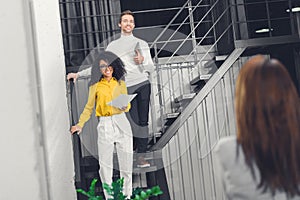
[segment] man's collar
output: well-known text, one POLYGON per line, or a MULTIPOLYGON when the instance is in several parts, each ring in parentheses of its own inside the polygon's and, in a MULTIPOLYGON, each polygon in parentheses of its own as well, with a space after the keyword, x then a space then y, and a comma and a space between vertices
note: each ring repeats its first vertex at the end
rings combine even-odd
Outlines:
POLYGON ((121 33, 121 37, 133 37, 133 36, 132 32, 130 35, 128 35, 121 33))

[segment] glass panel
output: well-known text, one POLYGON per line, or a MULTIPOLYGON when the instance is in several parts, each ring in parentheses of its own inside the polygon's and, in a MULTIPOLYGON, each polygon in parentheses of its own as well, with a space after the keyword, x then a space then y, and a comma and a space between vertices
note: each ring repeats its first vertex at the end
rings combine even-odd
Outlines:
POLYGON ((262 3, 251 4, 247 4, 246 7, 246 14, 247 20, 252 20, 263 19, 267 19, 267 12, 266 5, 263 1, 262 3))
POLYGON ((272 33, 273 36, 278 36, 287 35, 291 34, 291 27, 290 20, 288 19, 283 19, 279 20, 271 21, 271 25, 273 30, 272 33))
POLYGON ((285 2, 280 1, 282 2, 275 2, 269 3, 270 18, 273 19, 271 18, 276 18, 289 17, 289 13, 285 11, 289 8, 288 3, 288 1, 283 1, 285 2))
POLYGON ((249 22, 248 25, 249 34, 250 38, 269 37, 269 32, 266 32, 256 33, 257 30, 268 29, 268 23, 265 19, 265 21, 259 21, 253 22, 249 22))

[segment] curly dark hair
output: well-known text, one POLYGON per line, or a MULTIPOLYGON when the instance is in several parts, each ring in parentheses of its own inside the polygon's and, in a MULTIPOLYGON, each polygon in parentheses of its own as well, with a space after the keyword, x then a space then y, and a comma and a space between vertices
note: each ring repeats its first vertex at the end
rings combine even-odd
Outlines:
POLYGON ((122 61, 118 56, 113 53, 108 51, 104 51, 97 56, 92 65, 91 75, 91 79, 89 84, 90 86, 100 81, 103 75, 102 74, 100 70, 99 64, 101 60, 105 61, 110 66, 113 68, 113 72, 112 76, 118 80, 116 81, 125 80, 125 76, 126 72, 124 63, 122 61))

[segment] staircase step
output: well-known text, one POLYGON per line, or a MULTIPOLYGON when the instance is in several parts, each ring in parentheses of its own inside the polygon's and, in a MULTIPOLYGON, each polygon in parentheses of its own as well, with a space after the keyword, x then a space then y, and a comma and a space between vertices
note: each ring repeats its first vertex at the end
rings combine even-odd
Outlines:
POLYGON ((199 84, 199 82, 208 80, 213 75, 211 74, 204 74, 206 75, 202 75, 198 76, 192 80, 191 80, 190 84, 193 85, 199 84))
POLYGON ((133 173, 135 174, 151 172, 155 171, 158 169, 162 168, 163 166, 162 156, 162 152, 160 151, 156 151, 152 152, 147 152, 142 154, 140 153, 134 153, 133 166, 133 173), (147 167, 143 168, 137 167, 137 159, 139 156, 143 156, 145 160, 149 162, 150 163, 150 167, 147 167))
POLYGON ((154 132, 150 133, 150 138, 157 137, 161 137, 162 133, 163 132, 158 131, 160 132, 154 132))
POLYGON ((219 55, 215 56, 215 61, 225 61, 228 56, 229 55, 219 55))
POLYGON ((156 132, 152 134, 148 143, 148 147, 151 148, 151 146, 155 144, 161 137, 162 136, 162 132, 158 131, 160 132, 156 132))
POLYGON ((164 126, 169 126, 176 120, 180 113, 178 112, 174 112, 176 113, 168 113, 164 115, 165 122, 164 126))
POLYGON ((133 170, 133 174, 138 174, 150 172, 157 171, 158 167, 157 169, 157 166, 153 165, 152 167, 152 165, 149 167, 142 168, 136 167, 134 167, 133 170))
POLYGON ((200 82, 197 86, 196 84, 196 87, 193 88, 193 92, 197 93, 203 88, 206 83, 205 82, 201 82, 201 85, 200 82))
POLYGON ((197 93, 191 93, 187 94, 183 94, 176 98, 175 99, 174 101, 177 103, 181 102, 182 101, 189 100, 193 99, 196 94, 197 93))
POLYGON ((180 113, 178 112, 174 112, 176 113, 166 113, 164 116, 164 118, 165 120, 177 118, 178 117, 180 113))

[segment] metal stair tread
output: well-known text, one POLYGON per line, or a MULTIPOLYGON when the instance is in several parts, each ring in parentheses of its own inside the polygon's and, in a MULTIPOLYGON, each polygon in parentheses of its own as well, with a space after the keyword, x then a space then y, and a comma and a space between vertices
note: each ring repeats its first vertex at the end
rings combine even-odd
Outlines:
POLYGON ((158 169, 156 165, 152 165, 149 167, 142 168, 136 167, 134 167, 133 170, 133 174, 137 174, 150 172, 157 171, 157 169, 158 169))
POLYGON ((198 84, 199 81, 204 81, 209 79, 212 75, 213 74, 204 74, 206 75, 202 75, 198 76, 192 80, 190 82, 191 85, 195 85, 198 84))
POLYGON ((189 93, 187 94, 181 94, 179 97, 175 98, 175 102, 179 102, 185 100, 189 100, 193 98, 195 98, 193 97, 197 94, 195 93, 189 93))
POLYGON ((165 119, 173 119, 178 117, 180 113, 179 112, 176 112, 172 113, 166 113, 164 116, 165 119))
POLYGON ((152 132, 148 135, 150 135, 149 138, 156 137, 160 137, 162 134, 162 132, 158 131, 156 132, 152 132))
POLYGON ((225 61, 228 56, 229 55, 216 55, 215 57, 215 61, 225 61))

